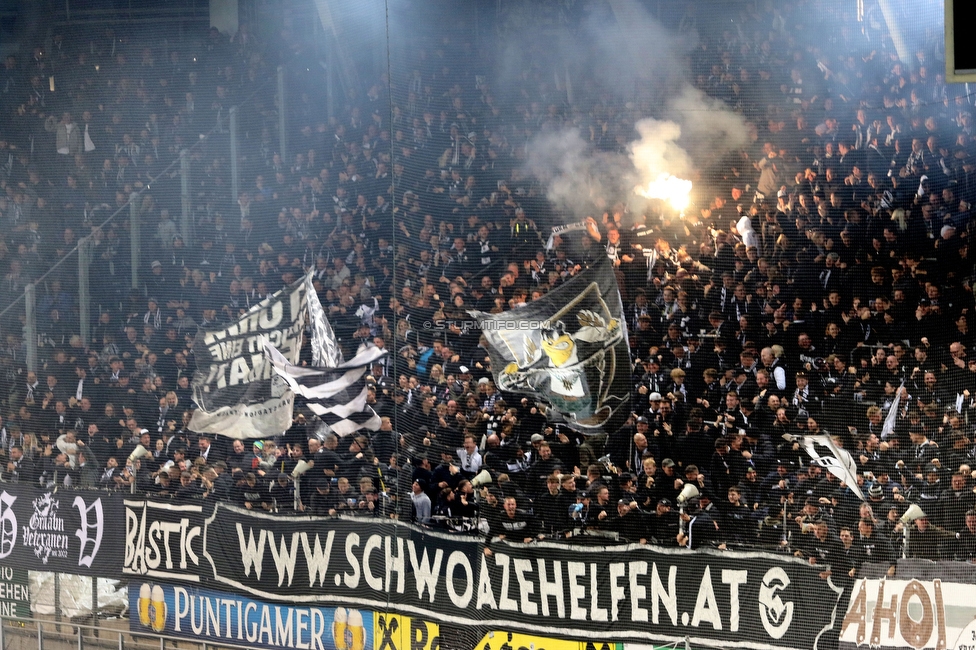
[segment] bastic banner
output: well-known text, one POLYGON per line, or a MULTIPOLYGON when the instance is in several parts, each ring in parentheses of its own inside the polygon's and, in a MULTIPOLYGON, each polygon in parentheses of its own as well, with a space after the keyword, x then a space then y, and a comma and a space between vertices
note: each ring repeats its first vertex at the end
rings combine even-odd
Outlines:
POLYGON ((178 506, 151 501, 125 500, 125 574, 201 583, 214 589, 297 606, 340 606, 395 613, 451 626, 472 626, 539 636, 598 641, 684 641, 752 648, 822 648, 837 619, 842 590, 819 576, 819 568, 789 557, 771 554, 672 550, 643 546, 592 547, 542 542, 529 545, 496 543, 487 548, 482 539, 438 533, 383 519, 286 517, 217 504, 178 506))
POLYGON ((130 628, 132 632, 154 633, 193 639, 197 642, 220 644, 246 645, 251 648, 295 648, 303 650, 373 650, 373 612, 354 609, 278 604, 254 600, 243 596, 186 585, 132 581, 129 586, 130 628))
POLYGON ((899 561, 895 579, 867 578, 855 581, 841 629, 838 647, 842 650, 853 650, 859 647, 924 650, 970 649, 976 647, 976 567, 968 563, 954 562, 935 562, 899 561))
POLYGON ((300 280, 270 296, 256 305, 246 314, 226 328, 199 330, 193 348, 197 366, 193 381, 193 398, 199 408, 194 412, 190 427, 193 432, 216 433, 239 439, 264 438, 282 433, 291 426, 294 396, 273 373, 271 364, 264 356, 264 344, 272 344, 290 363, 297 363, 307 311, 304 280, 300 280))
POLYGON ((27 570, 68 573, 104 577, 117 577, 119 573, 118 559, 121 553, 122 541, 116 527, 108 523, 121 521, 122 505, 120 496, 104 492, 62 490, 44 490, 23 484, 6 483, 0 491, 0 564, 27 570))

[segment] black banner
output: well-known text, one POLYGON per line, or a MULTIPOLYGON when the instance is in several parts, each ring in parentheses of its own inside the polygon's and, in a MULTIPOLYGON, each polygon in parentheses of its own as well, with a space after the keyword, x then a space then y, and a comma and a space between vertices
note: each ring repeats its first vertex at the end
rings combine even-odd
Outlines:
POLYGON ((0 489, 0 564, 30 570, 68 573, 104 577, 118 577, 120 568, 118 560, 122 549, 122 539, 115 525, 108 523, 121 521, 123 510, 120 496, 105 492, 60 490, 44 490, 19 483, 6 483, 0 489))
POLYGON ((388 520, 284 517, 225 506, 185 506, 126 500, 126 574, 203 582, 220 590, 288 603, 332 604, 398 612, 448 624, 481 626, 584 639, 689 641, 752 648, 819 648, 837 620, 842 590, 818 575, 820 568, 786 556, 756 553, 669 550, 645 546, 592 547, 543 542, 529 545, 499 543, 486 546, 481 539, 437 533, 388 520))
POLYGON ((240 439, 261 438, 287 430, 291 423, 294 396, 285 389, 284 382, 274 375, 270 362, 265 358, 264 345, 270 343, 291 363, 297 363, 307 311, 304 279, 281 290, 257 304, 246 314, 226 327, 219 329, 200 329, 194 342, 194 354, 197 366, 193 381, 193 397, 199 408, 194 411, 190 429, 202 433, 216 433, 240 439))

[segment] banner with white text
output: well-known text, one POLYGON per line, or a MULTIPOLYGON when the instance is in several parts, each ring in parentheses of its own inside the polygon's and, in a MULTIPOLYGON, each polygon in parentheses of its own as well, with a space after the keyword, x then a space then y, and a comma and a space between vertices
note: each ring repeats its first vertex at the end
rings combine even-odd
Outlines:
POLYGON ((125 501, 125 575, 181 582, 198 582, 204 587, 297 607, 326 606, 393 612, 450 626, 471 626, 549 637, 601 641, 684 641, 748 648, 823 648, 843 610, 841 589, 818 575, 820 569, 789 557, 760 553, 672 550, 639 545, 606 547, 578 546, 544 542, 528 545, 499 542, 487 546, 481 538, 438 533, 382 519, 289 517, 241 509, 220 503, 183 505, 135 499, 125 501))
POLYGON ((108 523, 121 521, 122 515, 121 497, 105 492, 60 490, 44 490, 24 484, 6 483, 0 491, 0 564, 24 570, 58 572, 104 577, 118 577, 120 568, 118 561, 121 554, 122 540, 118 528, 108 523))
POLYGON ((251 648, 296 648, 300 650, 373 650, 373 612, 343 607, 325 607, 277 604, 254 600, 245 596, 206 589, 193 585, 180 585, 157 582, 134 582, 129 586, 130 629, 134 632, 151 632, 217 644, 246 645, 251 648))
POLYGON ((198 407, 194 412, 190 426, 192 432, 220 434, 238 439, 265 438, 282 433, 291 425, 294 397, 282 380, 273 373, 271 364, 264 356, 264 344, 272 344, 290 363, 297 363, 306 319, 305 281, 298 281, 260 302, 238 320, 223 328, 200 328, 193 346, 197 367, 193 381, 193 398, 198 407))

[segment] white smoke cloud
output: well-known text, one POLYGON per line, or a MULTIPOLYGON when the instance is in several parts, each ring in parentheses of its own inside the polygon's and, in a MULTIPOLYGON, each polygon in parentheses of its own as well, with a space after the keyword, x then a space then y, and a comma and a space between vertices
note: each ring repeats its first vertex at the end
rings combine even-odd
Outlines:
POLYGON ((618 99, 635 101, 641 108, 654 107, 655 116, 641 119, 634 110, 634 131, 625 135, 627 154, 608 153, 598 150, 574 128, 539 134, 530 142, 527 169, 547 185, 549 199, 560 209, 579 218, 604 210, 617 201, 628 202, 633 209, 641 209, 642 200, 634 194, 635 187, 644 187, 665 175, 695 179, 730 153, 748 143, 748 130, 745 119, 718 100, 709 97, 691 83, 688 56, 698 42, 694 34, 676 34, 666 29, 633 0, 610 0, 614 21, 605 15, 586 21, 571 47, 561 49, 558 58, 570 69, 585 71, 585 75, 600 80, 615 91, 618 99))

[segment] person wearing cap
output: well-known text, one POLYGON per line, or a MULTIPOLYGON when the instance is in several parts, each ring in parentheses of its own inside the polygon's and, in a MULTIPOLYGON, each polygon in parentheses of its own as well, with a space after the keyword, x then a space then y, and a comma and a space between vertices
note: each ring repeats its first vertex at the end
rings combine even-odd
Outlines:
POLYGON ((875 506, 876 510, 880 509, 882 507, 882 503, 885 499, 885 495, 883 487, 878 483, 876 482, 871 485, 867 491, 868 502, 875 506))
POLYGON ((303 484, 310 483, 312 490, 309 500, 304 502, 305 510, 305 514, 309 514, 315 516, 326 516, 336 513, 334 493, 332 481, 329 477, 316 475, 313 473, 310 477, 301 479, 303 484))
POLYGON ((663 399, 661 392, 654 391, 648 395, 648 408, 644 416, 650 421, 655 422, 661 418, 661 406, 663 399))
POLYGON ((642 375, 635 392, 638 395, 649 395, 655 393, 660 394, 661 390, 666 386, 667 380, 667 375, 661 370, 659 358, 653 355, 649 355, 644 361, 644 374, 642 375))
POLYGON ((412 482, 410 498, 412 507, 411 520, 415 523, 425 525, 429 523, 431 514, 431 501, 426 492, 428 486, 426 480, 422 478, 417 478, 412 482))
POLYGON ((673 508, 674 500, 665 497, 657 500, 652 511, 647 518, 649 533, 654 543, 661 546, 672 547, 677 546, 677 536, 679 529, 679 523, 678 512, 673 508))
POLYGON ((616 515, 607 527, 610 530, 617 533, 624 542, 646 544, 649 536, 649 528, 646 515, 638 508, 636 503, 632 498, 627 497, 616 500, 616 515))
POLYGON ((248 460, 247 467, 253 472, 263 472, 260 466, 264 461, 264 449, 265 443, 261 440, 254 440, 251 444, 250 454, 248 460))
POLYGON ((569 506, 567 510, 567 518, 570 526, 576 531, 582 531, 587 525, 589 519, 591 502, 591 493, 587 490, 578 490, 575 494, 575 500, 569 506))
POLYGON ((685 531, 677 533, 675 538, 678 546, 694 550, 721 540, 719 525, 710 512, 703 508, 700 498, 690 499, 685 505, 685 512, 678 515, 685 524, 685 531))
POLYGON ((956 532, 948 531, 931 523, 929 514, 925 511, 925 516, 920 517, 910 524, 915 528, 909 533, 906 555, 910 558, 924 559, 934 561, 950 559, 961 535, 956 532))

